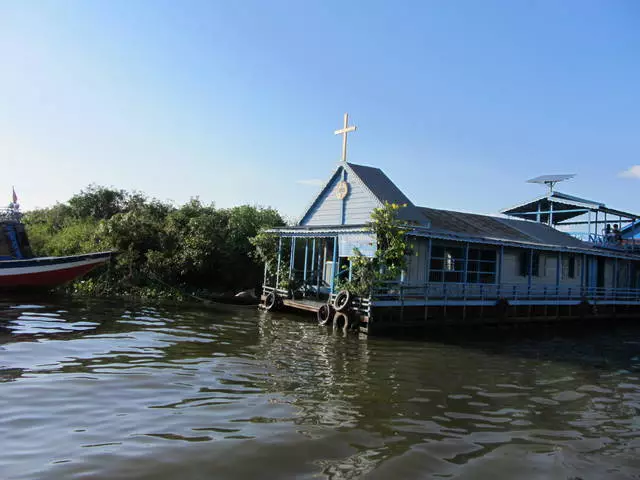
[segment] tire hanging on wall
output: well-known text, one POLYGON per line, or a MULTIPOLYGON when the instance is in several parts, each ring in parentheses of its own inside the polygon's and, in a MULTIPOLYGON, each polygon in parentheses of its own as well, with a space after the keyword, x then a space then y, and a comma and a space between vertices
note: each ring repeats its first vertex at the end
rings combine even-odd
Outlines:
POLYGON ((322 304, 317 311, 317 316, 318 324, 323 326, 331 323, 334 318, 335 310, 333 306, 329 304, 322 304))
POLYGON ((342 312, 347 310, 350 305, 351 301, 351 293, 347 290, 341 290, 336 296, 334 300, 334 305, 337 312, 342 312))
POLYGON ((265 307, 267 311, 272 311, 276 309, 279 303, 277 295, 273 292, 270 292, 267 296, 265 300, 265 307))

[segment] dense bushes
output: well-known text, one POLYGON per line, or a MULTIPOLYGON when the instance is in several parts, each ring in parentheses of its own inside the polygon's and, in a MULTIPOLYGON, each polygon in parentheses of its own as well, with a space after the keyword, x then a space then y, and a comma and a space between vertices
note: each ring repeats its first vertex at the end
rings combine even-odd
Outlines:
POLYGON ((217 209, 212 205, 203 205, 197 198, 180 207, 146 197, 142 194, 92 186, 73 197, 67 203, 26 213, 24 219, 35 255, 66 255, 116 249, 119 255, 108 269, 104 269, 72 285, 73 290, 99 294, 128 294, 144 296, 169 296, 175 294, 176 289, 201 290, 220 292, 249 288, 259 285, 262 277, 262 265, 257 261, 251 240, 261 229, 283 225, 284 221, 277 211, 269 208, 242 206, 226 209, 217 209))

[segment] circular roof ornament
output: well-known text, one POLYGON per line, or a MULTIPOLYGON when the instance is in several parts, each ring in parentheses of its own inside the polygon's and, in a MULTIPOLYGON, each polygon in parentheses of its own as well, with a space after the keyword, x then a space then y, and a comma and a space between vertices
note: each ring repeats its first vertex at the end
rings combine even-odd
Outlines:
POLYGON ((342 200, 348 195, 349 191, 349 183, 348 183, 344 180, 343 180, 338 183, 336 190, 336 197, 341 200, 342 200))

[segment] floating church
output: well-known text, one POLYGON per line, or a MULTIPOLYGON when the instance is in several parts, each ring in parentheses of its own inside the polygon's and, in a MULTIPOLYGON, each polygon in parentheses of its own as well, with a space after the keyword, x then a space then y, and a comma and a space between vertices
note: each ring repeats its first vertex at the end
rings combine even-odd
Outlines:
POLYGON ((504 210, 495 216, 465 213, 417 206, 378 168, 347 162, 347 135, 355 130, 345 113, 343 128, 334 132, 343 136, 342 160, 295 225, 271 230, 277 238, 277 256, 271 267, 266 266, 261 305, 268 310, 283 308, 313 313, 321 322, 372 333, 412 326, 495 324, 543 321, 640 317, 640 215, 610 208, 603 203, 559 192, 556 183, 569 179, 572 175, 542 176, 529 181, 544 185, 545 195, 504 210), (403 205, 397 214, 412 248, 402 272, 394 280, 375 283, 368 294, 359 296, 340 288, 351 277, 354 249, 365 257, 374 257, 378 242, 371 225, 371 212, 387 204, 403 205))

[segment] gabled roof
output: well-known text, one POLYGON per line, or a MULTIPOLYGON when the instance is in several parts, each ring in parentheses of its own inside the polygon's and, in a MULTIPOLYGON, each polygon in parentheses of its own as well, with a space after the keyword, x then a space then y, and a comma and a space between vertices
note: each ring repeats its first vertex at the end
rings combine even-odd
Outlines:
POLYGON ((376 198, 382 203, 386 202, 391 203, 414 205, 406 196, 384 173, 381 169, 373 167, 360 165, 351 163, 346 163, 352 171, 367 187, 376 198))
POLYGON ((604 203, 593 201, 570 195, 560 192, 554 191, 549 194, 538 197, 530 201, 516 205, 507 209, 502 210, 501 213, 520 218, 531 220, 537 220, 539 216, 535 213, 540 209, 539 222, 548 223, 550 219, 549 211, 553 209, 553 223, 558 224, 583 215, 588 211, 605 213, 626 218, 637 218, 638 216, 634 214, 606 207, 604 203))
POLYGON ((350 163, 340 163, 324 186, 305 211, 301 218, 300 223, 307 217, 326 192, 330 187, 338 174, 345 169, 350 176, 355 177, 355 181, 359 182, 371 195, 375 199, 378 206, 382 206, 385 202, 406 205, 406 208, 401 209, 399 217, 403 220, 423 225, 429 224, 427 220, 403 192, 391 181, 381 169, 373 167, 350 163))
POLYGON ((404 220, 421 224, 428 224, 429 220, 425 218, 411 201, 386 175, 380 168, 348 163, 348 167, 362 182, 369 191, 379 200, 381 204, 388 203, 406 205, 406 207, 400 210, 399 217, 404 220))

